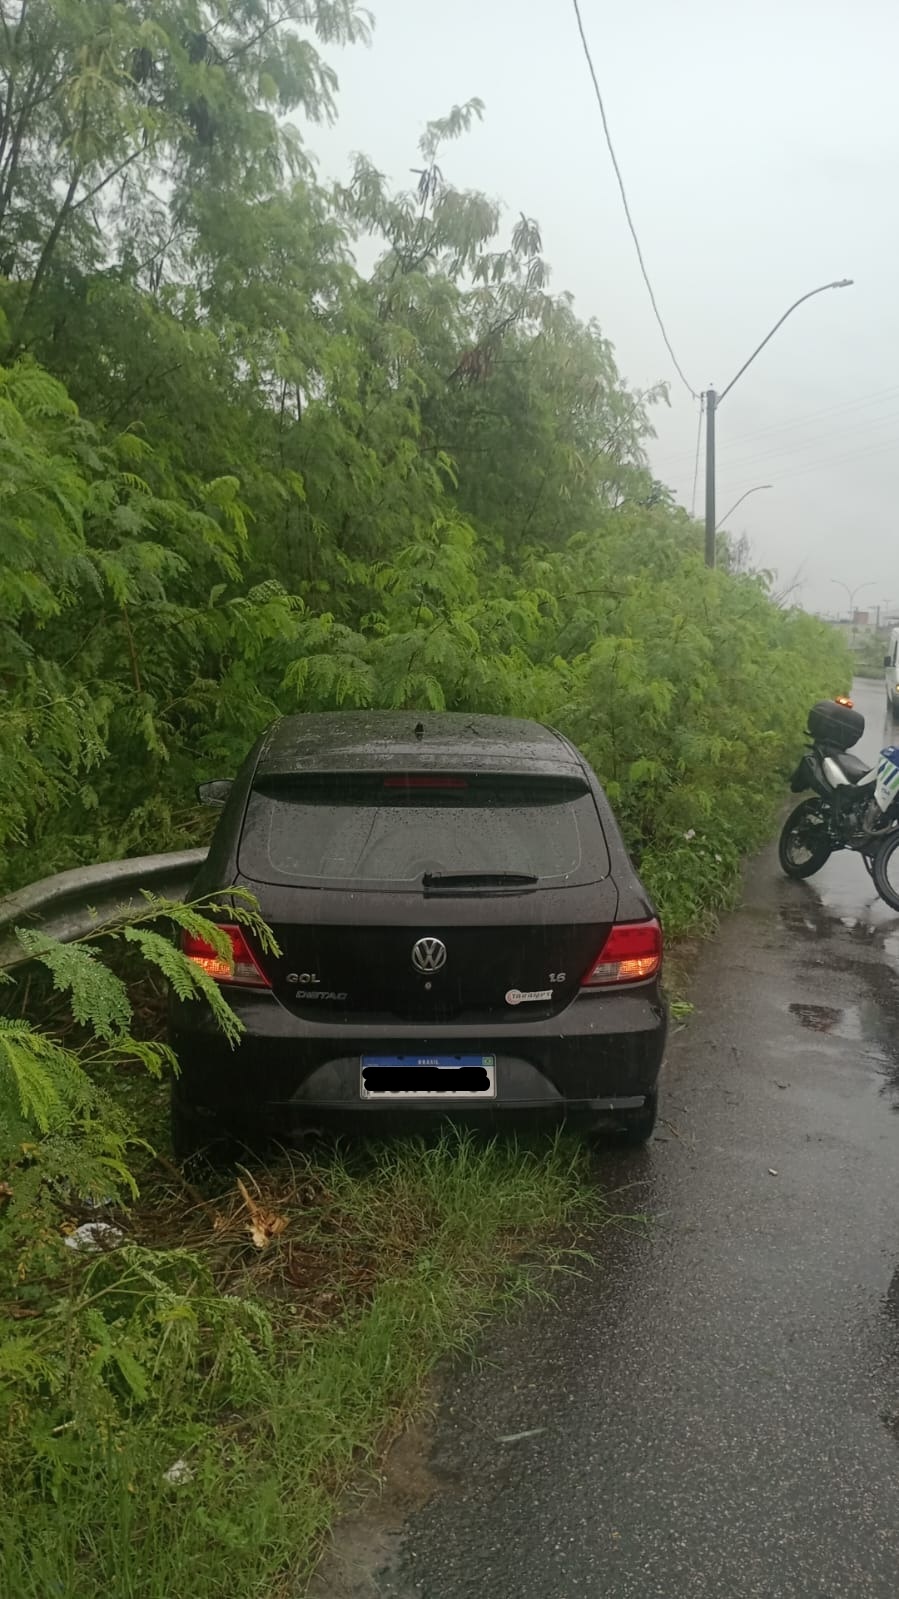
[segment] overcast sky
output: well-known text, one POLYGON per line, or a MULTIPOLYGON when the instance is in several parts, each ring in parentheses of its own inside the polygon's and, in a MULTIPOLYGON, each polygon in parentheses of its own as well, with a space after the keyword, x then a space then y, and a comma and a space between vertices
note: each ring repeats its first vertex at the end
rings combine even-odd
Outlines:
MULTIPOLYGON (((818 296, 796 312, 725 401, 718 416, 718 515, 755 483, 773 486, 749 498, 727 525, 749 535, 756 561, 789 582, 802 570, 801 600, 808 608, 832 612, 849 604, 832 580, 862 589, 856 602, 899 604, 897 457, 899 453, 899 314, 897 178, 899 171, 899 5, 883 0, 705 0, 580 1, 635 222, 671 341, 693 389, 724 388, 790 302, 823 282, 850 276, 855 287, 818 296)), ((674 373, 641 281, 569 0, 459 0, 437 7, 432 0, 370 0, 377 19, 373 46, 332 56, 340 78, 340 122, 333 131, 309 130, 324 176, 345 175, 351 151, 362 150, 398 183, 409 184, 421 124, 474 95, 485 100, 486 120, 470 136, 448 148, 440 163, 449 182, 481 189, 539 220, 554 291, 572 290, 579 315, 598 318, 626 379, 637 388, 671 379, 671 410, 657 409, 653 469, 691 508, 698 408, 674 373)))

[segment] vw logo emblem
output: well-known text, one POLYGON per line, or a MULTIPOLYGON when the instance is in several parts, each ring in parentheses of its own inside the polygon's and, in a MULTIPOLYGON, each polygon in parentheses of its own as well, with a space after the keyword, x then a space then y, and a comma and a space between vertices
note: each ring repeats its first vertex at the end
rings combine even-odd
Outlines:
POLYGON ((447 952, 445 944, 438 938, 429 936, 419 939, 414 945, 412 951, 412 962, 414 967, 423 974, 431 974, 437 972, 446 964, 447 952))

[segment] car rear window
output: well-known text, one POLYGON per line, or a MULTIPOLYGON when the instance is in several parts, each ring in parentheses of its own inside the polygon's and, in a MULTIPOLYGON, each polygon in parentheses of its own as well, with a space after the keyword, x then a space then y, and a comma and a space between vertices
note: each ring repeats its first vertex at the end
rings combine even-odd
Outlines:
POLYGON ((259 779, 251 794, 239 852, 240 872, 252 880, 372 888, 412 888, 430 874, 527 874, 547 885, 598 881, 609 873, 609 860, 597 809, 589 788, 579 779, 393 773, 373 776, 346 775, 259 779))

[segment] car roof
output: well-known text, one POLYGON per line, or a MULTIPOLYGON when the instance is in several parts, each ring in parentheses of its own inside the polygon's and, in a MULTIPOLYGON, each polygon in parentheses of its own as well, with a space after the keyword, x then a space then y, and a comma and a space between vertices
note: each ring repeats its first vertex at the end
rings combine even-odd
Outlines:
POLYGON ((502 772, 538 775, 582 774, 584 769, 575 750, 560 734, 534 721, 489 715, 403 711, 349 711, 290 715, 273 724, 264 737, 257 765, 257 776, 290 775, 301 772, 375 772, 389 770, 421 771, 502 772))

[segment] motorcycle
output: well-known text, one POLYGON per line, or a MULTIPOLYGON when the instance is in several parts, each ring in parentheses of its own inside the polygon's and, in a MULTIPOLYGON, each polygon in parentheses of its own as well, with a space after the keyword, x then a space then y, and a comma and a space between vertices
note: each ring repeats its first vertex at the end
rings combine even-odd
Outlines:
POLYGON ((899 765, 899 746, 883 749, 874 767, 849 752, 864 734, 865 720, 848 697, 818 702, 808 714, 809 748, 801 759, 791 779, 791 791, 799 794, 811 789, 814 797, 803 800, 788 817, 779 840, 780 868, 792 879, 805 879, 817 873, 836 850, 849 849, 859 853, 881 898, 893 909, 899 911, 899 765))

